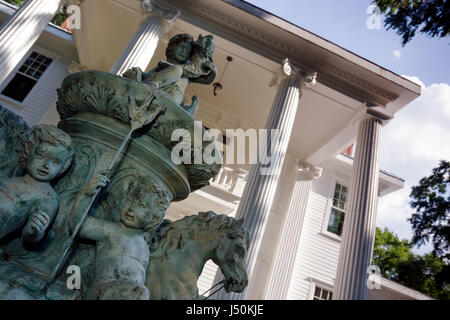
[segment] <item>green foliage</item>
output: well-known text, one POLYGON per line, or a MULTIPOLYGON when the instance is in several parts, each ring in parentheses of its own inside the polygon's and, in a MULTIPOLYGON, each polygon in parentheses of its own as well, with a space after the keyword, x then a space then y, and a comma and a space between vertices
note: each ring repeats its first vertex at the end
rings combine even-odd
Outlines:
POLYGON ((418 31, 432 37, 446 37, 450 32, 450 1, 446 0, 372 0, 377 5, 385 16, 385 25, 389 31, 392 27, 402 38, 402 44, 404 45, 412 39, 418 31))
POLYGON ((24 0, 5 0, 6 2, 14 4, 18 6, 21 6, 24 2, 24 0))
POLYGON ((432 253, 421 256, 413 254, 409 260, 401 263, 397 267, 398 276, 396 281, 421 292, 438 299, 450 299, 450 288, 448 276, 449 266, 444 263, 441 258, 438 257, 432 253))
POLYGON ((431 242, 434 247, 433 253, 438 256, 444 259, 448 262, 450 258, 450 162, 441 160, 439 167, 433 169, 432 175, 422 178, 418 185, 412 187, 410 196, 411 200, 410 205, 416 211, 409 220, 411 223, 414 231, 414 235, 412 241, 414 245, 420 246, 427 242, 431 242))
POLYGON ((422 256, 414 254, 411 251, 413 244, 406 240, 400 240, 397 236, 387 229, 382 230, 377 227, 373 253, 373 264, 380 267, 382 276, 433 297, 439 299, 450 299, 450 266, 441 258, 432 253, 422 256))
POLYGON ((381 268, 382 276, 389 279, 397 279, 398 275, 397 266, 401 263, 408 261, 413 255, 411 252, 412 245, 409 241, 400 239, 386 228, 383 230, 377 228, 373 252, 373 263, 381 268))
MULTIPOLYGON (((66 5, 63 5, 59 11, 55 16, 52 21, 52 23, 58 26, 61 26, 63 22, 67 19, 68 15, 66 11, 66 5)), ((20 6, 26 1, 24 0, 4 0, 7 2, 15 5, 20 6)))

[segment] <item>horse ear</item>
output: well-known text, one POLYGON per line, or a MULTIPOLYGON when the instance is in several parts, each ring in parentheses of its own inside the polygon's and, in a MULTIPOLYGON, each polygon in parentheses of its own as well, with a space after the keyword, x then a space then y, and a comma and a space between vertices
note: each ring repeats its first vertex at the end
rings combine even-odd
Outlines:
POLYGON ((243 226, 244 220, 244 218, 242 218, 240 219, 234 223, 234 227, 237 229, 239 229, 243 226))

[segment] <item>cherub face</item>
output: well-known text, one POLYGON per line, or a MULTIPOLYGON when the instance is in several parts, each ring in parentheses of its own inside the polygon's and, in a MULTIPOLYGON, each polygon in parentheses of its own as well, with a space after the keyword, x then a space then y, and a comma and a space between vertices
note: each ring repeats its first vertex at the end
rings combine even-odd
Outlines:
POLYGON ((186 41, 182 41, 178 43, 173 53, 174 57, 175 60, 179 62, 184 62, 188 60, 189 59, 192 48, 192 44, 190 42, 186 41))
POLYGON ((122 222, 127 226, 132 228, 139 229, 145 229, 150 232, 154 231, 159 225, 162 221, 164 216, 166 207, 161 201, 166 201, 163 199, 159 199, 158 195, 154 194, 148 193, 136 201, 131 200, 132 203, 128 206, 124 206, 124 210, 122 210, 121 215, 122 222))
POLYGON ((27 160, 27 171, 35 180, 40 181, 49 181, 53 179, 58 175, 65 164, 69 155, 69 153, 67 149, 60 145, 56 146, 45 142, 40 143, 40 144, 33 146, 27 160))

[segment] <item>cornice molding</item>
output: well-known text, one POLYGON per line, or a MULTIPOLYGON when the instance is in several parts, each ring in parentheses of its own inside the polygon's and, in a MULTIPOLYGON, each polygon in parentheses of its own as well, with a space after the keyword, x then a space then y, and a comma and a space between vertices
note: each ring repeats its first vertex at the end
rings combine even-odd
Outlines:
MULTIPOLYGON (((350 83, 354 86, 363 91, 367 91, 373 100, 379 104, 384 105, 397 99, 397 95, 393 93, 377 87, 365 81, 331 65, 325 63, 320 59, 314 58, 300 50, 289 45, 288 44, 246 25, 239 21, 210 8, 199 5, 196 1, 187 1, 189 8, 196 10, 210 17, 220 21, 242 33, 249 35, 270 46, 280 52, 287 52, 293 58, 299 59, 301 67, 305 69, 312 68, 321 74, 326 74, 336 80, 341 80, 345 83, 350 83)), ((321 81, 319 75, 319 82, 321 81)))

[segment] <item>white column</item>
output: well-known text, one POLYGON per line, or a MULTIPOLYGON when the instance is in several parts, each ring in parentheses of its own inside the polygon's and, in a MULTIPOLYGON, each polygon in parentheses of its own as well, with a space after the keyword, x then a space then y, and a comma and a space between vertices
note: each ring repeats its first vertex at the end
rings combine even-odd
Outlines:
POLYGON ((333 299, 340 300, 367 300, 368 292, 367 282, 368 276, 367 270, 371 262, 376 226, 376 214, 378 195, 379 166, 378 162, 379 154, 379 138, 381 126, 380 120, 371 117, 362 121, 359 126, 353 169, 353 173, 349 193, 349 207, 344 219, 341 245, 333 299))
POLYGON ((179 15, 179 11, 166 8, 158 4, 154 1, 142 1, 143 10, 151 14, 145 19, 136 33, 110 71, 113 74, 121 75, 131 68, 134 67, 138 67, 145 71, 152 58, 157 47, 159 40, 167 29, 169 24, 175 21, 179 15))
POLYGON ((28 0, 10 17, 0 30, 0 85, 16 67, 29 51, 32 47, 48 24, 56 14, 61 4, 62 0, 28 0))
POLYGON ((321 176, 322 169, 300 164, 298 167, 299 172, 296 180, 289 207, 282 230, 279 244, 275 256, 274 262, 266 291, 266 299, 271 300, 282 300, 286 299, 293 270, 300 239, 301 232, 310 192, 313 180, 321 176))
MULTIPOLYGON (((302 76, 299 71, 294 69, 286 60, 283 66, 282 71, 283 78, 280 83, 278 89, 266 126, 268 130, 268 135, 267 150, 272 150, 272 144, 276 145, 271 155, 270 166, 271 167, 270 174, 264 174, 267 167, 262 164, 266 162, 261 160, 251 168, 239 206, 236 215, 237 218, 244 218, 244 226, 250 233, 250 246, 247 251, 246 260, 249 282, 248 289, 253 285, 254 271, 268 217, 270 212, 289 141, 292 131, 299 103, 300 95, 300 84, 302 76), (270 133, 272 129, 278 130, 280 135, 277 141, 272 141, 270 133)), ((246 299, 247 290, 239 294, 226 294, 223 289, 214 299, 246 299)), ((315 82, 315 74, 309 74, 304 77, 305 81, 315 82)), ((263 151, 263 156, 267 153, 263 151)))

